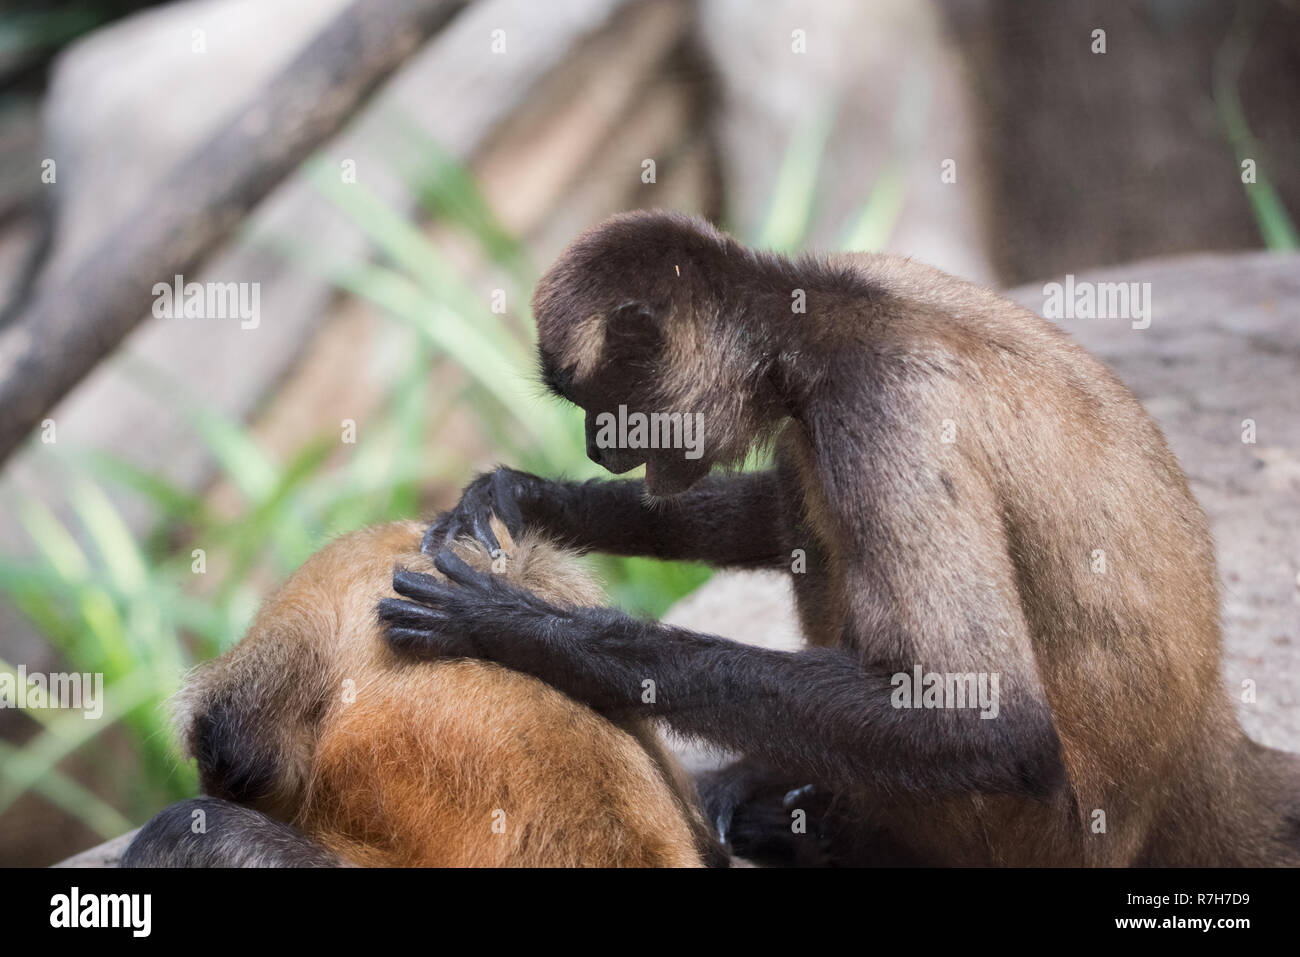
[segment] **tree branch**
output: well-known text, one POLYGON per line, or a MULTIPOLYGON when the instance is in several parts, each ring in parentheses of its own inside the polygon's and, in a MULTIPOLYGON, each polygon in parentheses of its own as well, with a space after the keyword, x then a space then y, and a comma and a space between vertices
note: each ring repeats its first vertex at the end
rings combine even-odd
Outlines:
POLYGON ((0 463, 5 460, 47 413, 150 312, 153 284, 195 269, 213 248, 228 236, 245 215, 322 142, 335 133, 381 83, 464 6, 467 0, 357 0, 335 18, 249 104, 176 167, 143 204, 121 220, 79 264, 69 280, 45 291, 0 332, 0 463))

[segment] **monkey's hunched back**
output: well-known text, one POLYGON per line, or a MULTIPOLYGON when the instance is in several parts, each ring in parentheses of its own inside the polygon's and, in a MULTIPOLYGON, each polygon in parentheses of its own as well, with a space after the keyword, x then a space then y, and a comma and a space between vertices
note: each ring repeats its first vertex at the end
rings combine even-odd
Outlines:
MULTIPOLYGON (((1057 327, 985 290, 897 256, 850 256, 837 260, 888 293, 869 333, 883 373, 913 366, 931 390, 924 403, 902 404, 913 417, 900 441, 915 441, 930 459, 952 505, 954 529, 969 528, 955 516, 971 504, 962 498, 988 498, 982 511, 1003 547, 1034 644, 1036 665, 1052 711, 1079 816, 1090 826, 1105 812, 1106 839, 1081 843, 1079 859, 1102 863, 1300 863, 1300 758, 1251 743, 1239 727, 1220 675, 1219 587, 1208 523, 1162 433, 1131 392, 1105 367, 1057 327)), ((969 545, 957 534, 931 547, 961 549, 969 545)), ((905 371, 896 383, 905 393, 910 383, 905 371)))
MULTIPOLYGON (((1203 512, 1160 431, 1132 393, 1102 364, 1049 322, 989 291, 901 257, 883 255, 835 255, 826 262, 833 284, 861 282, 872 303, 866 316, 859 310, 836 310, 811 339, 824 348, 826 380, 839 401, 823 411, 858 422, 864 448, 846 449, 842 468, 857 470, 863 484, 851 494, 891 494, 890 487, 915 482, 915 474, 904 477, 886 468, 862 470, 861 454, 876 462, 926 462, 921 471, 942 486, 942 496, 892 488, 898 501, 921 501, 940 512, 925 525, 924 541, 891 527, 880 544, 882 561, 912 553, 970 554, 1005 563, 1032 640, 1035 667, 1050 706, 1071 791, 1069 817, 1053 826, 1050 815, 1020 802, 986 797, 978 810, 986 826, 997 821, 1006 860, 1140 864, 1300 863, 1300 757, 1253 744, 1240 729, 1220 675, 1220 611, 1212 541, 1203 512)), ((916 593, 900 604, 903 629, 942 628, 965 610, 942 593, 916 593)), ((935 816, 960 821, 972 812, 969 800, 948 801, 935 816)), ((974 670, 998 670, 998 648, 966 660, 974 670)), ((900 813, 919 833, 925 833, 925 814, 900 813)), ((943 850, 978 861, 982 850, 950 846, 943 850)), ((795 460, 802 460, 801 442, 787 435, 795 460)))
MULTIPOLYGON (((349 863, 371 866, 698 866, 701 825, 694 807, 692 787, 648 726, 618 726, 534 679, 482 661, 404 662, 392 655, 381 637, 373 606, 390 593, 394 565, 431 572, 431 561, 418 551, 424 527, 408 522, 374 527, 343 537, 316 554, 266 603, 246 638, 230 653, 198 669, 178 700, 182 733, 198 763, 203 791, 286 821, 349 863)), ((532 538, 513 543, 502 527, 511 580, 557 601, 596 604, 602 596, 593 581, 572 558, 532 538)), ((482 568, 488 560, 482 550, 466 545, 463 557, 482 568)))
MULTIPOLYGON (((1300 757, 1257 746, 1242 733, 1221 680, 1218 583, 1208 525, 1159 429, 1129 390, 1061 330, 1004 297, 902 257, 858 253, 794 259, 750 249, 698 219, 653 210, 616 216, 577 238, 540 282, 533 301, 544 380, 592 414, 626 404, 629 408, 703 412, 708 450, 692 469, 737 465, 755 443, 775 442, 775 466, 769 473, 678 490, 673 515, 709 523, 734 498, 733 520, 753 529, 751 542, 713 532, 725 560, 789 564, 792 548, 806 555, 807 569, 791 576, 804 635, 811 645, 846 651, 860 668, 867 693, 844 698, 834 713, 800 698, 799 683, 821 680, 788 662, 787 700, 824 719, 833 741, 799 739, 809 758, 746 736, 742 725, 710 729, 720 742, 744 741, 773 766, 796 765, 862 790, 867 844, 880 839, 910 862, 1095 864, 1300 863, 1300 757), (949 708, 929 716, 888 711, 888 678, 917 664, 941 672, 1002 674, 1003 719, 985 722, 949 708)), ((654 523, 642 518, 652 555, 666 552, 654 523)), ((568 512, 579 512, 581 491, 564 489, 568 512)), ((628 547, 618 530, 587 536, 628 547)), ((625 526, 640 515, 630 506, 617 519, 625 526)))

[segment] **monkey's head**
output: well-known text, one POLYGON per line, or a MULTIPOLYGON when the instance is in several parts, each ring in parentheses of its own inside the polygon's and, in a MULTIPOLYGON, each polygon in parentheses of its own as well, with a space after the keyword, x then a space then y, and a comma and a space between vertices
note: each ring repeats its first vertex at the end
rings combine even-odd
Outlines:
MULTIPOLYGON (((254 807, 282 820, 290 820, 303 801, 322 718, 347 690, 402 665, 386 641, 374 606, 379 597, 397 597, 391 585, 396 565, 442 577, 420 547, 426 523, 409 521, 372 526, 340 537, 313 555, 264 603, 242 641, 225 654, 194 669, 173 700, 173 716, 186 752, 196 758, 203 793, 254 807)), ((491 526, 501 545, 505 565, 496 568, 484 545, 465 537, 451 545, 458 556, 476 570, 495 570, 513 584, 560 604, 597 605, 604 598, 601 586, 577 557, 530 533, 514 541, 503 523, 494 518, 491 526)))
POLYGON ((532 303, 537 324, 541 380, 551 392, 585 410, 587 451, 590 459, 617 474, 644 464, 650 494, 664 497, 686 490, 716 465, 734 466, 775 426, 780 410, 768 379, 774 354, 754 305, 758 291, 749 279, 758 274, 755 254, 702 220, 677 213, 646 211, 618 215, 580 235, 539 282, 532 303))

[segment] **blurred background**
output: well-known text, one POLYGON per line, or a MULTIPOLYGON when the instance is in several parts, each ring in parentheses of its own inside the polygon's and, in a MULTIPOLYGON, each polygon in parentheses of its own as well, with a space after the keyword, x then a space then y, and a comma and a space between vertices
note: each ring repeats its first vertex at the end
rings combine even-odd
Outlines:
MULTIPOLYGON (((176 753, 163 704, 187 667, 237 642, 264 592, 332 536, 361 525, 447 507, 474 472, 498 462, 549 475, 589 476, 580 423, 533 384, 529 294, 537 275, 579 230, 620 209, 663 206, 702 213, 754 245, 782 249, 895 250, 998 289, 1158 257, 1212 253, 1194 272, 1223 261, 1221 285, 1297 272, 1295 216, 1300 209, 1300 4, 1283 0, 869 0, 549 0, 476 0, 392 39, 393 69, 278 168, 256 149, 203 164, 234 125, 269 147, 294 134, 294 100, 257 127, 259 104, 275 102, 286 75, 318 68, 343 82, 366 61, 350 44, 312 44, 323 35, 347 37, 347 17, 440 4, 393 0, 50 0, 7 3, 0 19, 0 333, 17 335, 59 291, 81 288, 92 369, 44 418, 56 439, 30 436, 0 470, 0 670, 102 672, 107 710, 100 721, 57 710, 0 709, 0 864, 45 865, 137 825, 169 801, 195 793, 194 771, 176 753), (160 235, 158 267, 143 284, 172 280, 170 255, 199 223, 186 280, 259 283, 261 321, 157 319, 140 309, 121 342, 90 327, 115 281, 105 262, 124 236, 160 235), (242 173, 238 211, 207 206, 205 183, 242 173)), ((659 616, 709 578, 700 567, 608 559, 599 564, 614 603, 659 616)), ((1291 546, 1278 584, 1228 616, 1264 622, 1252 632, 1294 666, 1297 555, 1291 546)), ((1283 378, 1300 372, 1295 324, 1271 325, 1250 342, 1283 378)), ((1298 450, 1289 438, 1261 465, 1276 501, 1300 497, 1298 450)), ((1294 503, 1260 516, 1294 540, 1294 503)), ((1258 538, 1237 548, 1247 579, 1256 553, 1284 551, 1258 538)), ((1199 495, 1214 497, 1215 479, 1191 461, 1199 495)))

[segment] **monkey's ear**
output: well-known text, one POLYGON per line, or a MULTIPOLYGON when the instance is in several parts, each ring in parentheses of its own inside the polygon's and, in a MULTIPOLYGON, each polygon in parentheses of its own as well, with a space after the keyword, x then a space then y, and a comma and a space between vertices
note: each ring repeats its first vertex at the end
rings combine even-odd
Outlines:
POLYGON ((605 333, 607 346, 612 343, 624 354, 644 354, 662 342, 664 330, 663 313, 643 301, 629 301, 618 306, 607 316, 605 333))

